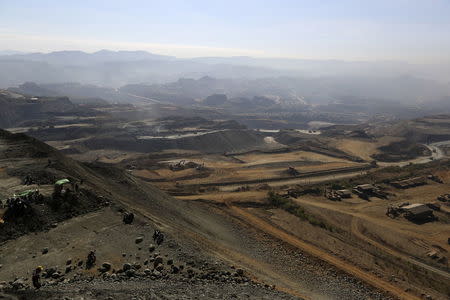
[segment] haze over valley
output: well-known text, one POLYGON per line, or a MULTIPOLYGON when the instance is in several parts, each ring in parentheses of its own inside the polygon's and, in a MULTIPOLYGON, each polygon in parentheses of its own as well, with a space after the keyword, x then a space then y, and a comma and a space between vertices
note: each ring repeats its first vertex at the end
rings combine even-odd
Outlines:
POLYGON ((0 3, 0 16, 6 25, 0 32, 0 299, 433 299, 450 298, 450 43, 450 5, 444 1, 324 1, 318 4, 306 1, 229 2, 139 1, 78 1, 73 3, 45 0, 41 3, 0 3))

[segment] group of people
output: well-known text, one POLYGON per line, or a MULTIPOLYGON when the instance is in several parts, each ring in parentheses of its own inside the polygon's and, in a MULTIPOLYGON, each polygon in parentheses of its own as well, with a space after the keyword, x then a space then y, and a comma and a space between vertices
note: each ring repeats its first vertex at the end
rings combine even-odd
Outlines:
MULTIPOLYGON (((38 266, 32 273, 32 282, 33 286, 37 289, 41 288, 42 285, 40 281, 41 275, 43 270, 43 266, 38 266)), ((96 261, 96 250, 92 250, 88 253, 86 261, 86 269, 90 269, 95 265, 96 261)), ((164 239, 164 234, 159 230, 155 230, 153 236, 153 240, 157 243, 155 244, 160 245, 163 243, 164 239)))
POLYGON ((38 189, 33 191, 29 191, 21 195, 15 195, 12 197, 7 199, 3 206, 7 209, 5 213, 6 220, 9 217, 14 217, 23 216, 31 206, 31 203, 39 202, 43 200, 43 196, 39 193, 38 189))

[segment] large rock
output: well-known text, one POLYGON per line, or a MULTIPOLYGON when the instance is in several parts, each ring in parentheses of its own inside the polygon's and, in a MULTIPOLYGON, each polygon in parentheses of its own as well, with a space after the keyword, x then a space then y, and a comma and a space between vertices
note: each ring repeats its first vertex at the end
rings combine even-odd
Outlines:
POLYGON ((111 270, 111 263, 107 262, 105 262, 102 264, 101 271, 102 272, 109 272, 107 271, 111 270))
POLYGON ((163 264, 163 258, 161 256, 157 256, 154 261, 154 267, 155 267, 160 264, 163 264))
POLYGON ((26 284, 24 279, 20 278, 17 279, 11 283, 11 287, 16 290, 23 289, 26 287, 26 284))
POLYGON ((128 277, 132 277, 135 276, 136 273, 135 270, 131 269, 129 271, 128 269, 125 273, 128 277))
POLYGON ((145 269, 144 272, 146 275, 151 275, 152 273, 153 272, 149 269, 145 269))
POLYGON ((51 268, 47 268, 44 273, 46 273, 44 274, 46 275, 42 274, 44 277, 49 278, 57 271, 56 268, 50 267, 51 268))
POLYGON ((122 268, 124 272, 128 271, 128 270, 132 269, 132 265, 128 263, 125 263, 122 268))

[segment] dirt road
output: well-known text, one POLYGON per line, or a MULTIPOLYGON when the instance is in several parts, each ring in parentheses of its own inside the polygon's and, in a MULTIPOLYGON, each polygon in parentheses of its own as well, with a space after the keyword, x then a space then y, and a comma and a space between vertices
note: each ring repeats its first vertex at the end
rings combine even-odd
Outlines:
MULTIPOLYGON (((415 258, 401 253, 372 239, 360 232, 358 225, 359 221, 372 222, 380 226, 386 227, 386 230, 398 232, 396 228, 391 226, 386 226, 380 223, 378 219, 373 217, 367 216, 363 214, 349 211, 345 209, 338 209, 335 205, 326 203, 315 202, 296 199, 295 198, 295 202, 302 203, 316 207, 327 209, 352 216, 351 231, 353 235, 361 240, 366 242, 373 246, 390 255, 426 270, 429 272, 437 274, 443 278, 450 281, 450 275, 448 272, 426 264, 419 261, 415 258)), ((373 204, 369 203, 362 206, 360 206, 360 210, 363 207, 367 208, 378 204, 373 204)), ((422 236, 417 234, 419 238, 422 236)), ((423 236, 422 239, 426 239, 423 236)))
POLYGON ((258 184, 262 183, 287 181, 292 180, 299 179, 303 178, 304 180, 313 177, 336 175, 351 173, 361 173, 370 169, 371 167, 368 165, 359 165, 361 166, 344 167, 342 168, 330 169, 315 171, 303 172, 296 176, 275 177, 258 179, 250 180, 228 181, 224 182, 216 182, 202 183, 184 186, 202 186, 206 187, 209 186, 214 186, 221 187, 219 186, 239 185, 258 184))
POLYGON ((235 213, 247 221, 252 225, 265 232, 277 238, 294 246, 303 251, 321 259, 333 265, 341 270, 350 274, 381 290, 383 290, 405 300, 419 300, 421 298, 406 292, 401 288, 394 285, 372 274, 362 270, 332 255, 289 234, 284 231, 277 228, 266 222, 260 218, 236 206, 230 205, 230 209, 235 213))
POLYGON ((413 265, 415 265, 428 271, 428 272, 435 273, 439 275, 444 278, 450 282, 450 273, 447 272, 421 262, 414 258, 403 254, 372 239, 365 235, 361 233, 359 229, 358 224, 361 218, 354 216, 352 222, 351 231, 353 235, 366 242, 388 254, 408 262, 413 265))

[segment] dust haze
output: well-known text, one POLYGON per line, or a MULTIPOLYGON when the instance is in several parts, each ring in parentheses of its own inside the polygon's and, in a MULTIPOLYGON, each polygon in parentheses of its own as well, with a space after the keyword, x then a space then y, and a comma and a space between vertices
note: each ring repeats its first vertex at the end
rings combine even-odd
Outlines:
MULTIPOLYGON (((388 299, 449 299, 450 288, 450 65, 445 61, 439 63, 276 58, 241 56, 212 56, 184 58, 141 51, 102 50, 95 52, 71 50, 37 53, 11 50, 0 51, 0 299, 388 299)), ((377 26, 381 28, 392 21, 391 16, 383 13, 377 26)), ((376 12, 362 10, 355 13, 371 19, 376 12)), ((219 37, 227 39, 226 28, 235 28, 229 23, 219 37)), ((429 17, 437 24, 442 16, 438 14, 429 17)), ((99 20, 107 10, 97 10, 99 20)), ((267 20, 249 17, 244 21, 267 20)), ((40 24, 36 19, 24 23, 40 24)), ((330 42, 337 37, 326 35, 330 42)))

